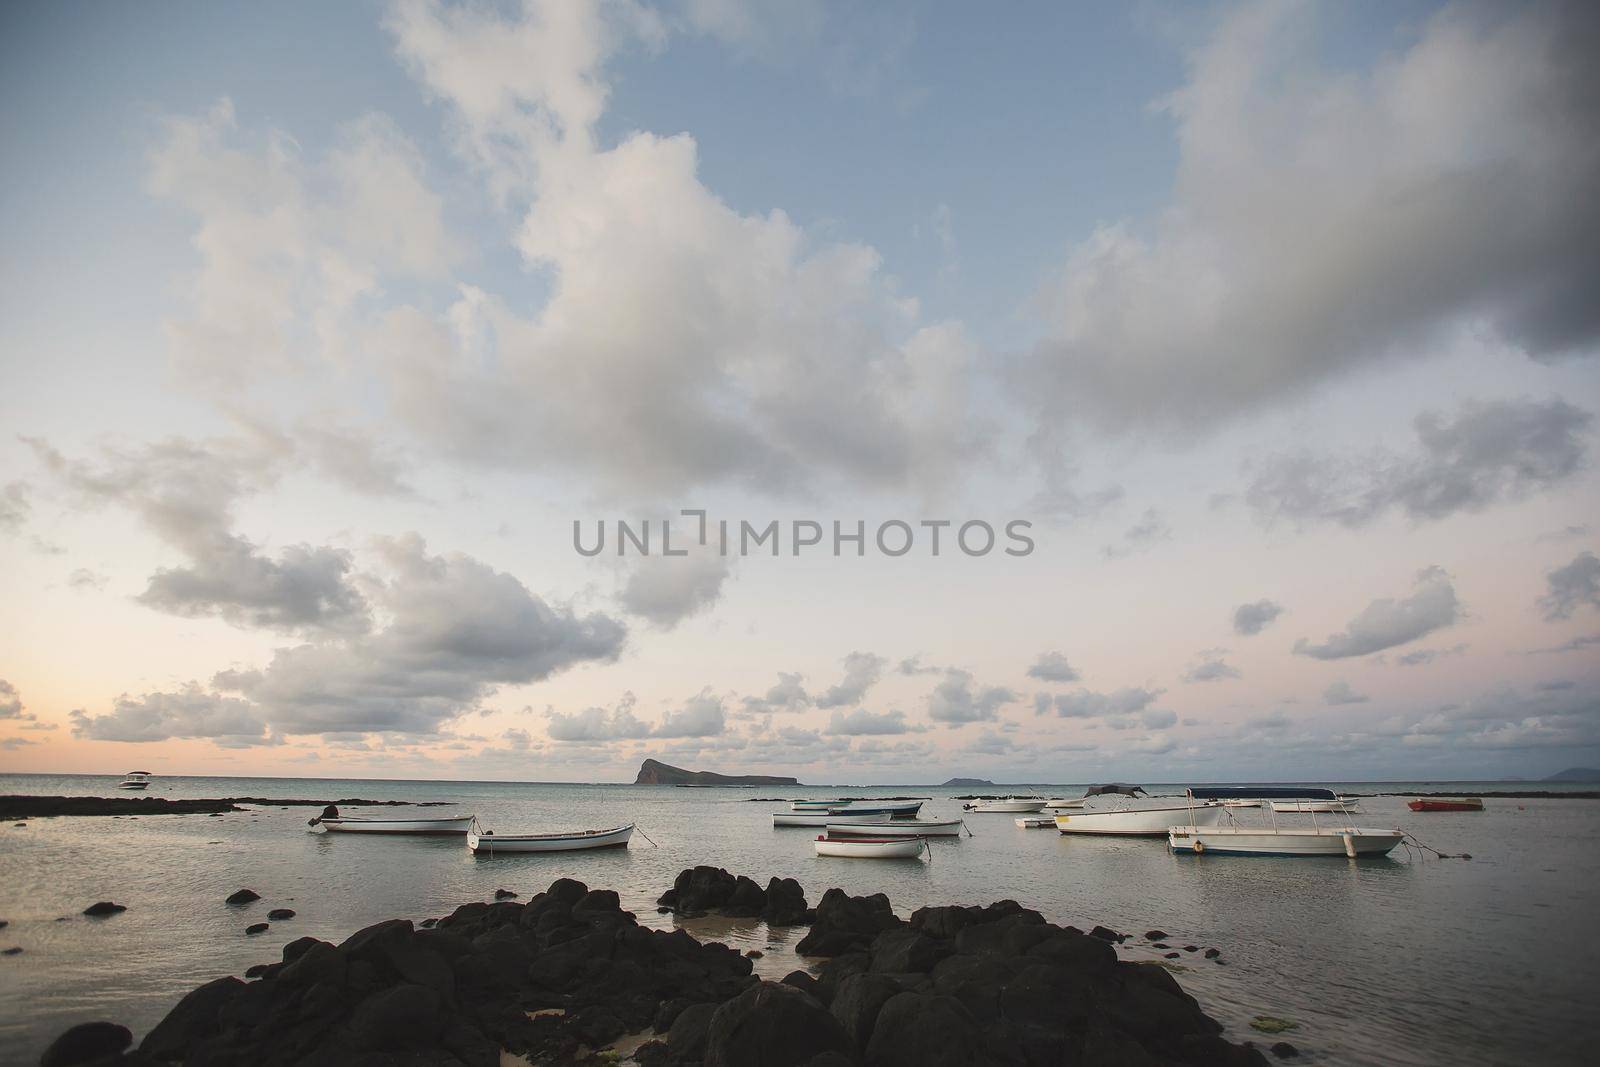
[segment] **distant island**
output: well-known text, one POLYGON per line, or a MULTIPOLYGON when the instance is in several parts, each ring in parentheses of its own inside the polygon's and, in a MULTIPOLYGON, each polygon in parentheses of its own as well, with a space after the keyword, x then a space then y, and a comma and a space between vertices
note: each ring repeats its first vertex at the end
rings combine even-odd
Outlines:
POLYGON ((942 784, 942 787, 965 787, 994 786, 994 782, 984 779, 961 777, 954 777, 942 784))
POLYGON ((693 771, 669 765, 647 758, 642 763, 634 784, 710 786, 727 785, 777 785, 796 786, 800 784, 796 778, 789 777, 758 775, 728 775, 707 771, 693 771))
POLYGON ((1579 767, 1570 768, 1544 778, 1544 782, 1600 782, 1600 769, 1592 768, 1579 767))

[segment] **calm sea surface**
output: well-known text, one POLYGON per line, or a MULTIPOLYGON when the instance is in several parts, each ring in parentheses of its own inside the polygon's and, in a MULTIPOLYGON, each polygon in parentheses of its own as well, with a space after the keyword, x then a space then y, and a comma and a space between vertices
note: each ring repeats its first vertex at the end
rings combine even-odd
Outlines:
MULTIPOLYGON (((526 899, 561 875, 617 890, 644 923, 666 925, 653 903, 683 867, 706 862, 754 877, 795 876, 813 903, 832 885, 854 893, 884 891, 902 916, 923 905, 1015 899, 1057 921, 1135 933, 1160 927, 1173 944, 1220 948, 1225 967, 1185 953, 1178 979, 1237 1041, 1256 1037, 1247 1022, 1258 1013, 1293 1019, 1299 1027, 1287 1035, 1310 1064, 1542 1064, 1591 1062, 1594 994, 1600 987, 1600 800, 1488 800, 1482 814, 1412 814, 1399 796, 1364 799, 1360 825, 1404 828, 1445 853, 1471 852, 1471 861, 1426 859, 1402 850, 1382 860, 1175 856, 1157 839, 1092 839, 1016 828, 1008 815, 968 815, 975 837, 935 841, 930 862, 817 859, 807 829, 774 830, 759 796, 928 795, 924 815, 959 816, 958 789, 804 790, 175 777, 158 779, 148 795, 176 798, 236 796, 442 800, 459 806, 418 811, 418 815, 473 812, 501 833, 606 826, 635 820, 657 847, 637 834, 627 851, 475 859, 458 839, 372 839, 307 831, 314 808, 266 809, 217 817, 53 818, 0 830, 0 946, 25 950, 0 960, 0 1063, 34 1063, 47 1042, 68 1025, 100 1018, 123 1022, 141 1037, 181 995, 202 982, 278 958, 281 944, 307 934, 334 941, 383 918, 437 916, 506 887, 526 899), (273 907, 292 907, 298 915, 253 938, 242 931, 273 907), (130 909, 104 921, 79 915, 90 902, 110 899, 130 909), (222 901, 239 887, 255 888, 264 899, 242 910, 222 901)), ((696 934, 766 951, 757 969, 776 978, 799 965, 789 946, 803 933, 719 920, 685 924, 696 934)), ((0 793, 117 796, 114 777, 0 775, 0 793)), ((1466 792, 1518 788, 1517 784, 1410 783, 1410 788, 1466 792)), ((1400 791, 1408 785, 1342 783, 1343 792, 1400 791)), ((1123 958, 1160 956, 1130 939, 1123 958)), ((1082 786, 1041 787, 1047 795, 1080 795, 1082 786)))

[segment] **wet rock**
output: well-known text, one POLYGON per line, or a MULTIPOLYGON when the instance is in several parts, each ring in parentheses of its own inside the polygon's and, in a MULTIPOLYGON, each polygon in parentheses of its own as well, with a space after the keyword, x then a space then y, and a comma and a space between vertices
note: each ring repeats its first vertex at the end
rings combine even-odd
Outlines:
POLYGON ((677 914, 692 917, 720 909, 733 895, 738 880, 725 869, 703 865, 681 871, 670 890, 659 898, 657 903, 672 908, 677 914))
POLYGON ((767 904, 767 893, 750 878, 741 875, 736 878, 733 892, 720 909, 726 916, 750 918, 758 917, 765 911, 767 904))
POLYGON ((837 985, 828 1010, 841 1024, 858 1052, 865 1052, 878 1016, 884 1004, 907 989, 902 981, 884 974, 857 974, 846 977, 837 985))
POLYGON ((613 890, 596 889, 586 893, 571 905, 571 915, 577 919, 602 913, 617 913, 621 911, 619 895, 613 890))
POLYGON ((977 1022, 962 1004, 950 997, 904 992, 889 999, 878 1013, 866 1051, 867 1062, 884 1067, 953 1067, 986 1061, 985 1044, 977 1022))
POLYGON ((158 1061, 182 1059, 188 1049, 198 1041, 212 1037, 219 1029, 218 1015, 222 1006, 245 987, 245 983, 230 975, 205 984, 185 995, 164 1019, 146 1034, 139 1047, 140 1053, 158 1061))
POLYGON ((885 930, 874 939, 870 946, 871 970, 875 972, 900 974, 931 971, 938 962, 955 951, 949 942, 931 937, 906 925, 885 930))
POLYGON ((5 920, 0 920, 0 929, 6 928, 9 924, 9 922, 5 920))
POLYGON ((294 910, 285 908, 271 909, 267 915, 268 919, 274 921, 288 920, 294 918, 296 914, 294 910))
POLYGON ((262 977, 271 971, 271 969, 278 965, 268 964, 255 964, 246 968, 244 975, 244 979, 254 979, 262 977))
POLYGON ((1122 942, 1126 936, 1101 925, 1096 925, 1089 932, 1090 936, 1098 938, 1110 942, 1122 942))
POLYGON ((939 906, 918 908, 911 916, 910 925, 934 937, 953 938, 964 928, 981 920, 981 909, 957 906, 939 906))
POLYGON ((1277 1057, 1281 1059, 1287 1059, 1299 1057, 1299 1051, 1295 1046, 1288 1042, 1278 1042, 1270 1046, 1270 1051, 1277 1057))
POLYGON ((742 1067, 753 1064, 777 1067, 806 1064, 824 1053, 836 1052, 849 1057, 854 1048, 842 1025, 816 999, 794 987, 780 983, 761 982, 718 1007, 711 1018, 707 1034, 704 1064, 708 1067, 742 1067))
POLYGON ((796 946, 796 951, 802 955, 835 956, 866 949, 879 933, 902 922, 894 914, 888 898, 882 893, 853 898, 837 887, 826 892, 818 905, 811 930, 796 946))
POLYGON ((91 905, 81 913, 86 916, 103 917, 117 914, 127 910, 126 906, 107 901, 100 901, 91 905))
POLYGON ((12 946, 0 951, 0 955, 9 956, 13 956, 21 954, 24 951, 22 947, 18 946, 12 946))
MULTIPOLYGON (((1221 955, 1220 950, 1213 948, 1207 948, 1204 953, 1204 958, 1209 959, 1216 959, 1221 955)), ((1193 951, 1193 948, 1186 948, 1187 951, 1193 951)))
POLYGON ((423 986, 406 983, 373 995, 364 1000, 352 1015, 349 1025, 350 1035, 361 1048, 385 1050, 416 1050, 430 1046, 438 1036, 441 1026, 439 997, 434 991, 423 986))
POLYGON ((782 984, 791 985, 821 999, 817 992, 818 980, 808 972, 801 970, 791 972, 782 979, 782 984))
POLYGON ((714 1004, 702 1003, 683 1009, 676 1017, 667 1035, 667 1046, 674 1061, 686 1063, 699 1063, 705 1058, 710 1022, 718 1007, 714 1004))
POLYGON ((246 926, 245 933, 248 935, 254 935, 266 932, 269 928, 271 924, 264 922, 260 922, 246 926))
POLYGON ((86 1064, 116 1056, 132 1044, 132 1033, 125 1027, 108 1022, 92 1022, 74 1026, 57 1037, 45 1051, 39 1060, 41 1067, 71 1067, 71 1065, 86 1064))
POLYGON ((260 899, 260 895, 253 890, 246 888, 242 888, 227 896, 225 903, 232 905, 242 905, 250 903, 260 899))
POLYGON ((764 958, 765 953, 760 950, 754 949, 750 949, 743 954, 748 958, 753 960, 756 959, 764 958))
POLYGON ((1167 943, 1157 941, 1152 946, 1152 947, 1159 950, 1165 950, 1171 947, 1167 943))
POLYGON ((810 921, 810 915, 803 889, 795 879, 773 877, 765 889, 766 904, 761 916, 770 925, 797 925, 810 921))
POLYGON ((1153 941, 1163 941, 1167 939, 1169 935, 1165 932, 1159 929, 1155 929, 1146 932, 1144 936, 1146 940, 1153 941))
POLYGON ((517 898, 520 895, 514 891, 502 888, 495 891, 494 896, 495 900, 500 900, 517 898))
POLYGON ((1181 953, 1177 952, 1169 952, 1164 954, 1164 959, 1176 959, 1181 958, 1181 953))

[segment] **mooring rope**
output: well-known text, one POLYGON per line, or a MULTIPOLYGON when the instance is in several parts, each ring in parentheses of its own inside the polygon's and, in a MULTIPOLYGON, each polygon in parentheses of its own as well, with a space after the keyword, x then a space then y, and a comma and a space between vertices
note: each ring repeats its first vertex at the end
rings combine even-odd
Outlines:
POLYGON ((1401 841, 1410 849, 1415 849, 1421 852, 1431 853, 1438 859, 1449 859, 1453 858, 1471 861, 1472 857, 1470 853, 1451 854, 1445 853, 1418 840, 1413 834, 1406 832, 1401 841))
POLYGON ((659 847, 643 830, 635 824, 635 828, 640 834, 644 838, 651 843, 653 847, 659 847))

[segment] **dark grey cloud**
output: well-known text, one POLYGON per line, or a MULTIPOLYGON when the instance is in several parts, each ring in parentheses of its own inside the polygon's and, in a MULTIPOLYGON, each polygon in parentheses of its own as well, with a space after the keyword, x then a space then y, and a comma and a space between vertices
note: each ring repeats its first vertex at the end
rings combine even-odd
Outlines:
POLYGON ((1600 609, 1600 561, 1592 552, 1584 551, 1569 563, 1548 573, 1546 577, 1548 592, 1538 600, 1538 605, 1546 621, 1554 622, 1571 618, 1574 613, 1583 608, 1600 609))
POLYGON ((1074 250, 1048 294, 1049 332, 1017 374, 1016 391, 1045 424, 1062 411, 1115 428, 1137 423, 1188 432, 1266 406, 1367 365, 1420 358, 1465 327, 1476 328, 1540 361, 1593 354, 1600 345, 1600 203, 1589 192, 1600 185, 1600 111, 1592 103, 1600 93, 1600 8, 1588 3, 1447 4, 1420 25, 1414 37, 1364 70, 1328 69, 1308 11, 1289 5, 1228 7, 1214 32, 1190 57, 1188 82, 1162 101, 1176 124, 1180 156, 1172 200, 1148 223, 1106 223, 1074 250))
POLYGON ((369 605, 350 580, 354 560, 347 550, 299 544, 283 548, 275 560, 261 553, 255 545, 240 536, 222 534, 212 538, 203 550, 195 554, 192 566, 157 570, 150 578, 146 590, 136 598, 140 603, 168 614, 192 618, 217 617, 237 627, 280 631, 363 632, 370 626, 369 605))
POLYGON ((13 751, 31 745, 39 743, 30 739, 18 737, 9 737, 11 738, 0 739, 0 748, 9 751, 13 751))
POLYGON ((1258 601, 1241 605, 1235 609, 1232 622, 1235 633, 1245 636, 1257 635, 1285 612, 1283 606, 1265 598, 1258 601))
POLYGON ((1172 529, 1163 516, 1154 507, 1145 511, 1139 521, 1125 531, 1120 543, 1104 545, 1101 552, 1107 559, 1119 559, 1148 549, 1159 543, 1171 539, 1172 529))
POLYGON ((1385 598, 1374 600, 1353 619, 1343 632, 1332 634, 1319 645, 1302 638, 1294 646, 1294 653, 1324 660, 1332 660, 1366 655, 1410 642, 1454 623, 1461 617, 1462 610, 1449 575, 1436 565, 1419 572, 1411 595, 1401 599, 1385 598))
POLYGON ((1439 649, 1420 649, 1396 657, 1396 662, 1402 666, 1420 666, 1429 664, 1437 660, 1463 654, 1470 647, 1465 643, 1459 643, 1451 647, 1439 649))
POLYGON ((883 713, 875 713, 859 708, 847 713, 835 711, 830 718, 827 728, 828 734, 848 736, 877 735, 896 735, 910 732, 911 728, 902 711, 894 710, 883 713))
POLYGON ((930 720, 954 726, 969 722, 994 721, 999 718, 999 709, 1019 699, 1016 693, 1003 686, 975 686, 972 674, 968 671, 952 668, 946 670, 944 677, 929 696, 927 707, 930 720))
POLYGON ((1324 704, 1335 706, 1369 702, 1369 697, 1354 690, 1346 680, 1335 680, 1326 687, 1323 693, 1324 704))
POLYGON ((1564 483, 1585 466, 1593 415, 1554 397, 1548 401, 1502 400, 1464 405, 1453 417, 1430 411, 1416 418, 1417 448, 1406 455, 1383 452, 1348 458, 1321 456, 1306 451, 1266 458, 1256 466, 1245 498, 1260 520, 1268 524, 1281 519, 1296 523, 1331 522, 1354 529, 1396 509, 1415 521, 1439 520, 1456 513, 1477 511, 1501 502, 1518 500, 1564 483))
POLYGON ((824 709, 858 704, 864 695, 880 678, 887 661, 884 657, 871 653, 856 651, 844 657, 845 676, 839 683, 830 687, 816 699, 816 706, 824 709))
POLYGON ((635 715, 637 699, 630 691, 613 708, 590 707, 574 713, 565 714, 549 709, 545 710, 547 736, 552 740, 563 742, 601 742, 614 740, 643 738, 650 735, 650 726, 635 715))
POLYGON ((1036 714, 1052 710, 1059 716, 1065 718, 1097 718, 1122 716, 1145 711, 1165 690, 1126 687, 1109 693, 1081 690, 1055 696, 1047 708, 1043 708, 1036 702, 1036 714))
POLYGON ((641 556, 633 566, 619 595, 621 606, 630 613, 644 618, 661 629, 671 629, 686 619, 709 611, 722 595, 724 585, 731 574, 732 559, 713 552, 695 552, 687 556, 641 556))
POLYGON ((762 697, 746 697, 743 702, 745 710, 752 713, 793 712, 804 710, 813 703, 803 684, 803 676, 798 673, 779 672, 777 684, 770 687, 762 697))
POLYGON ((1067 683, 1079 680, 1082 675, 1070 665, 1065 655, 1058 651, 1042 652, 1027 672, 1027 676, 1048 682, 1059 683, 1067 683))
POLYGON ((1223 650, 1214 650, 1201 654, 1200 660, 1182 673, 1182 681, 1192 683, 1231 679, 1239 679, 1242 673, 1222 659, 1223 650))

